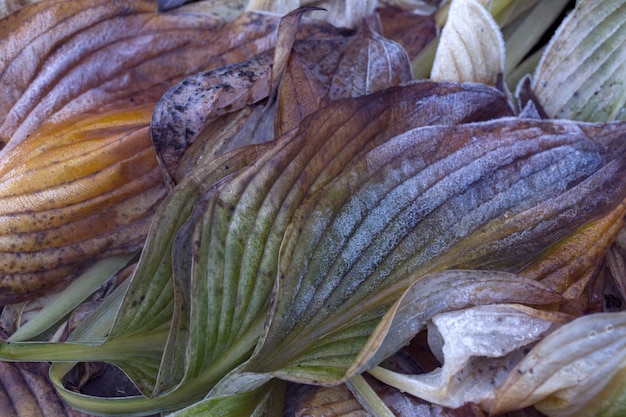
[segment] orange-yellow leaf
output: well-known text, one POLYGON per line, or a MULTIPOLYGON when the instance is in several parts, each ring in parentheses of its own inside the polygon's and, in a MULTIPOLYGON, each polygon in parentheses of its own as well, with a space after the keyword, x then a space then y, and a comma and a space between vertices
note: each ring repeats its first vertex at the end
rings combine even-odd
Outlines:
POLYGON ((62 124, 49 124, 40 129, 27 140, 14 147, 11 157, 0 160, 0 221, 3 227, 0 233, 0 304, 13 303, 39 295, 58 286, 82 268, 85 263, 98 258, 140 249, 148 229, 152 213, 165 194, 165 188, 148 133, 149 107, 140 111, 130 112, 122 111, 99 115, 84 115, 62 124))

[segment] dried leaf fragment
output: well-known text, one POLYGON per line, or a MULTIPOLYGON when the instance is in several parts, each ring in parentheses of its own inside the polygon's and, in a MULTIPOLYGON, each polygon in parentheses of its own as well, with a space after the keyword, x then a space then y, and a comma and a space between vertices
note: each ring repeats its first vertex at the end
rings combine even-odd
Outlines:
POLYGON ((329 92, 330 100, 346 97, 356 97, 369 94, 394 85, 398 85, 412 80, 410 62, 406 53, 400 45, 383 37, 372 29, 368 23, 364 22, 359 28, 359 32, 347 43, 344 54, 332 79, 329 92))
POLYGON ((427 374, 405 375, 382 368, 375 368, 369 372, 380 380, 427 401, 453 408, 461 407, 464 403, 475 403, 488 410, 492 402, 494 390, 524 356, 523 347, 533 344, 562 324, 572 319, 568 315, 554 312, 544 312, 519 305, 495 304, 480 306, 438 314, 432 317, 429 327, 429 342, 435 354, 442 361, 443 366, 427 374))
POLYGON ((625 337, 626 327, 626 313, 602 313, 581 317, 560 328, 539 343, 514 369, 496 392, 495 401, 490 411, 495 414, 532 405, 550 417, 583 416, 618 416, 623 413, 624 389, 624 366, 626 359, 625 337))

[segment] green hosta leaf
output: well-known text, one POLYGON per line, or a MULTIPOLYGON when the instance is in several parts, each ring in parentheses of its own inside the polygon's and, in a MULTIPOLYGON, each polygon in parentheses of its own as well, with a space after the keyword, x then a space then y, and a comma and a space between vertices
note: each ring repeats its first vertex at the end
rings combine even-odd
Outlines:
POLYGON ((192 417, 209 416, 232 417, 282 417, 284 406, 285 384, 279 380, 274 380, 258 388, 241 393, 222 397, 215 397, 204 400, 184 409, 169 415, 169 417, 192 417))
POLYGON ((495 403, 491 411, 495 413, 511 410, 534 404, 536 408, 550 417, 583 416, 592 416, 615 417, 623 415, 626 408, 625 386, 626 342, 626 313, 605 313, 581 317, 562 327, 541 341, 515 368, 496 392, 495 403))
POLYGON ((540 62, 535 74, 533 87, 539 100, 550 117, 594 121, 626 120, 626 70, 626 4, 621 0, 586 0, 578 2, 575 9, 563 22, 553 37, 540 62))
POLYGON ((244 369, 250 372, 270 373, 283 378, 315 383, 334 383, 345 378, 355 358, 381 317, 410 284, 429 272, 452 268, 519 268, 532 256, 598 214, 609 210, 623 198, 626 190, 622 173, 626 162, 618 133, 623 125, 578 125, 568 122, 503 119, 497 121, 449 127, 437 126, 415 129, 399 136, 373 150, 313 196, 299 210, 290 225, 281 248, 277 287, 271 319, 255 355, 244 369))
POLYGON ((489 85, 496 85, 498 78, 504 71, 504 42, 499 28, 489 12, 477 0, 452 0, 447 20, 441 34, 431 73, 431 79, 441 81, 477 82, 489 85))
POLYGON ((439 122, 455 123, 466 118, 483 117, 482 111, 491 112, 486 103, 499 102, 498 113, 505 103, 503 96, 495 90, 481 86, 467 86, 452 84, 417 83, 400 89, 391 89, 355 100, 336 101, 305 120, 301 128, 275 140, 252 164, 231 177, 206 190, 194 213, 177 238, 182 243, 173 245, 174 258, 179 260, 179 268, 173 271, 175 302, 172 330, 160 376, 158 393, 168 392, 193 381, 203 381, 206 389, 247 358, 262 331, 277 270, 277 258, 286 229, 296 210, 305 198, 338 175, 346 165, 363 156, 367 150, 410 127, 430 123, 434 118, 439 122), (448 107, 458 95, 466 96, 470 106, 448 107), (411 104, 417 101, 430 104, 415 109, 411 104), (446 106, 445 119, 436 109, 440 106, 446 106))

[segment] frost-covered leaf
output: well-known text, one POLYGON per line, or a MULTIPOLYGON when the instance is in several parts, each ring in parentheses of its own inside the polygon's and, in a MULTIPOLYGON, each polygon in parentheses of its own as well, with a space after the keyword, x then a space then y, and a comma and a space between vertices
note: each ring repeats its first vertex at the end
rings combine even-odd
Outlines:
POLYGON ((22 141, 45 121, 64 119, 74 114, 109 108, 117 109, 155 103, 171 81, 191 70, 207 65, 206 36, 223 24, 222 20, 213 17, 190 14, 157 14, 154 3, 147 1, 128 1, 110 2, 99 0, 89 0, 77 2, 42 1, 24 8, 3 20, 0 31, 0 88, 3 98, 0 108, 0 139, 10 143, 1 151, 4 156, 13 143, 22 141))
POLYGON ((618 133, 621 125, 580 126, 567 122, 502 119, 490 122, 447 127, 437 126, 414 129, 396 137, 368 153, 365 158, 350 166, 298 210, 288 229, 281 249, 275 306, 260 346, 248 365, 247 371, 263 372, 298 381, 332 383, 343 379, 376 324, 395 299, 415 281, 430 272, 450 268, 519 268, 532 256, 602 212, 610 210, 624 198, 625 185, 621 175, 626 159, 618 133), (598 128, 605 132, 590 137, 581 129, 598 128))
POLYGON ((584 0, 578 1, 574 10, 562 23, 552 38, 535 72, 533 88, 542 105, 550 117, 590 121, 626 120, 626 46, 626 3, 621 0, 584 0))
POLYGON ((338 175, 346 165, 363 157, 367 150, 412 126, 429 123, 432 116, 439 122, 455 123, 467 117, 483 117, 482 110, 490 112, 493 101, 505 103, 503 96, 495 90, 487 87, 417 83, 404 88, 390 89, 354 100, 335 101, 304 120, 301 127, 265 145, 265 149, 250 165, 205 191, 189 221, 177 236, 181 243, 173 246, 174 258, 179 260, 177 269, 172 269, 176 295, 172 331, 166 352, 172 358, 163 362, 168 371, 162 372, 163 386, 158 390, 166 390, 178 383, 187 384, 202 378, 215 384, 228 367, 239 366, 254 347, 263 327, 277 270, 277 259, 287 226, 304 200, 338 175), (448 107, 459 94, 473 97, 472 109, 466 106, 448 107), (431 105, 415 109, 409 105, 418 99, 431 105), (436 109, 443 105, 447 110, 444 121, 436 109))
POLYGON ((494 86, 504 71, 504 43, 499 27, 487 9, 479 2, 475 0, 453 0, 450 5, 450 9, 446 23, 442 31, 431 72, 431 79, 441 81, 476 82, 494 86))

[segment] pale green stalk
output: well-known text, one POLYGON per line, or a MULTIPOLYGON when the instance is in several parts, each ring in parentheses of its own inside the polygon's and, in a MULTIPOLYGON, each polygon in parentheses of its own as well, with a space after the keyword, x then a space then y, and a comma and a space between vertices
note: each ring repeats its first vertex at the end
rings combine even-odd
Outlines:
POLYGON ((136 255, 132 254, 107 258, 99 261, 62 291, 33 318, 15 332, 8 340, 10 342, 19 342, 35 338, 51 328, 58 323, 68 315, 80 304, 103 284, 122 269, 136 255))
POLYGON ((371 414, 376 417, 394 417, 393 413, 368 383, 362 375, 357 375, 346 381, 346 385, 362 406, 371 414))
POLYGON ((550 1, 541 1, 528 13, 524 19, 511 33, 505 34, 506 54, 505 71, 505 75, 511 73, 515 67, 519 64, 532 48, 541 38, 558 17, 568 2, 568 0, 552 0, 550 1))

